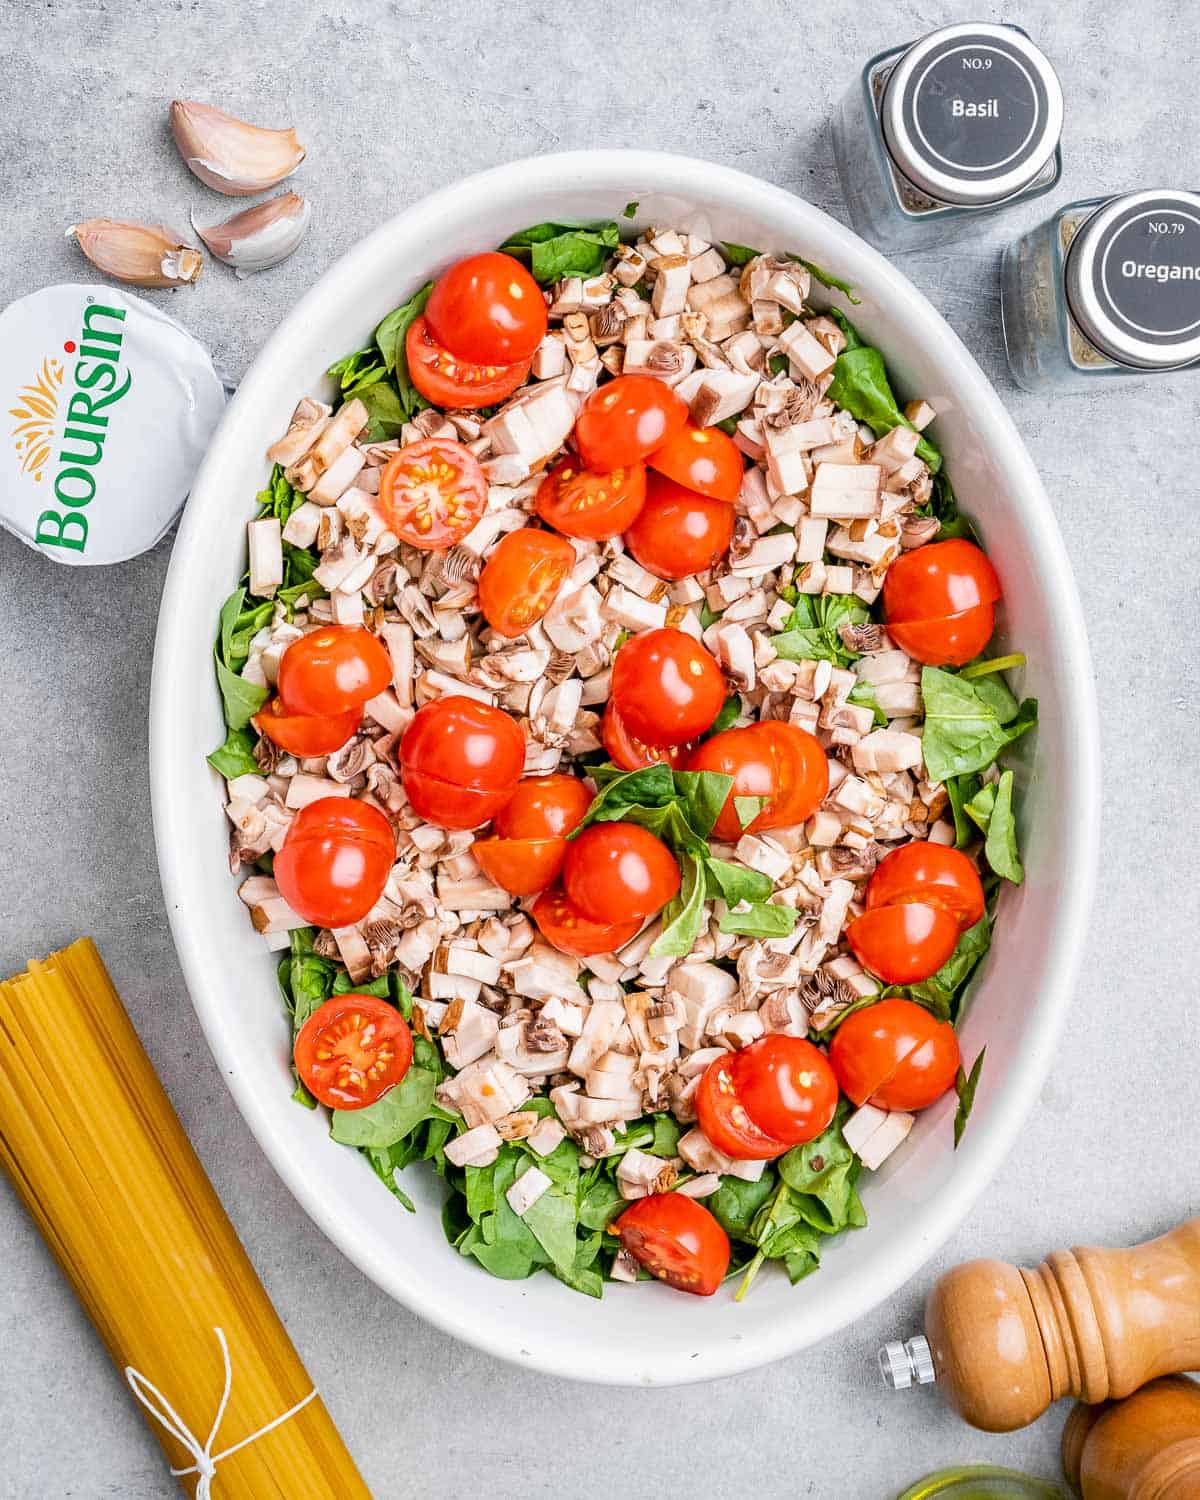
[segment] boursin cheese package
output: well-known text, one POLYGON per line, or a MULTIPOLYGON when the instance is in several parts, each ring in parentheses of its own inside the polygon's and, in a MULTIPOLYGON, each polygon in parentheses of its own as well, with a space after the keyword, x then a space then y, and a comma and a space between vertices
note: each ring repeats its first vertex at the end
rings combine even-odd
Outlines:
POLYGON ((153 547, 177 516, 224 407, 225 391, 206 350, 182 327, 152 304, 126 291, 103 285, 67 284, 44 288, 8 306, 0 320, 0 524, 57 562, 75 565, 111 564, 128 559, 153 547))

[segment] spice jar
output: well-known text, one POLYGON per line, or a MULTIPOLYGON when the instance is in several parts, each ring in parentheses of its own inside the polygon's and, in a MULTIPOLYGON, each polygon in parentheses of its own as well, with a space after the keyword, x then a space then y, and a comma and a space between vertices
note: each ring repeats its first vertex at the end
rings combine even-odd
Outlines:
POLYGON ((1002 262, 1001 285, 1004 338, 1014 379, 1027 390, 1042 391, 1049 387, 1086 388, 1098 377, 1135 376, 1200 364, 1200 195, 1180 190, 1152 190, 1072 203, 1007 249, 1002 262))
POLYGON ((1061 171, 1062 91, 1052 65, 1022 29, 1013 25, 980 23, 949 26, 872 58, 843 102, 833 127, 835 157, 852 225, 884 250, 921 248, 955 238, 969 228, 971 218, 1042 194, 1057 184, 1061 171))

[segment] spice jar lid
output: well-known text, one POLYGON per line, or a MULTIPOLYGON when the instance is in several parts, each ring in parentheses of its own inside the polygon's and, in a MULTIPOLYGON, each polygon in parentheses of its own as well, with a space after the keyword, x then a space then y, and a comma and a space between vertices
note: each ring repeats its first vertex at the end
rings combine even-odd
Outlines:
POLYGON ((74 566, 121 562, 148 550, 160 539, 180 510, 225 405, 225 391, 208 353, 191 334, 152 304, 124 290, 97 284, 64 284, 44 288, 9 305, 0 316, 0 409, 8 415, 9 429, 0 433, 0 524, 46 556, 74 566))
POLYGON ((1152 190, 1118 196, 1094 212, 1078 229, 1067 250, 1065 266, 1066 294, 1071 313, 1086 338, 1104 355, 1119 364, 1147 370, 1174 369, 1200 359, 1200 194, 1176 190, 1152 190))
POLYGON ((978 207, 997 203, 1024 189, 1038 176, 1058 146, 1063 123, 1063 98, 1060 83, 1048 59, 1021 29, 1009 25, 981 23, 941 27, 909 47, 888 77, 882 101, 881 120, 885 143, 898 170, 925 194, 945 204, 978 207))

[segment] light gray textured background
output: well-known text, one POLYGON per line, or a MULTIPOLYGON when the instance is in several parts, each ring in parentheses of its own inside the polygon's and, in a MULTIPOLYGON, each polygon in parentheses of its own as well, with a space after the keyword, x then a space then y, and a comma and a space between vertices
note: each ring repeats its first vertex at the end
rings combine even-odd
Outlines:
MULTIPOLYGON (((1066 89, 1065 177, 1055 197, 986 223, 967 242, 903 260, 998 384, 1041 469, 1078 572, 1096 661, 1104 744, 1103 865, 1084 972, 1056 1070, 1011 1157, 965 1227, 896 1301, 820 1347, 754 1375, 680 1391, 604 1391, 517 1372, 450 1340, 383 1298, 310 1224, 261 1156, 220 1081, 194 1019, 169 939, 152 852, 144 717, 156 613, 171 542, 122 567, 79 571, 51 565, 0 532, 2 682, 0 972, 83 933, 93 933, 204 1163, 375 1493, 385 1500, 429 1493, 580 1500, 599 1494, 884 1500, 927 1469, 981 1457, 1053 1476, 1062 1412, 1011 1438, 973 1434, 928 1393, 899 1397, 879 1388, 872 1357, 880 1339, 916 1327, 921 1299, 938 1270, 977 1253, 1032 1258, 1071 1241, 1122 1242, 1162 1229, 1197 1206, 1194 1015, 1199 906, 1193 866, 1197 709, 1196 375, 1037 401, 1015 391, 1005 373, 996 305, 999 248, 1058 202, 1131 187, 1195 185, 1197 10, 1173 0, 1077 5, 811 5, 752 0, 725 7, 661 0, 611 7, 510 4, 209 0, 10 0, 0 14, 0 305, 43 284, 92 274, 60 232, 76 218, 100 214, 213 223, 224 207, 181 166, 166 125, 170 97, 204 98, 265 124, 295 123, 310 152, 296 183, 316 204, 308 240, 289 264, 246 283, 212 263, 196 289, 156 295, 214 349, 219 365, 235 379, 294 300, 334 258, 386 215, 461 174, 523 155, 570 147, 643 145, 705 156, 760 175, 841 213, 826 121, 866 56, 945 21, 1017 19, 1051 52, 1066 89)), ((0 1494, 25 1500, 143 1500, 177 1493, 106 1356, 6 1184, 0 1186, 0 1494)))

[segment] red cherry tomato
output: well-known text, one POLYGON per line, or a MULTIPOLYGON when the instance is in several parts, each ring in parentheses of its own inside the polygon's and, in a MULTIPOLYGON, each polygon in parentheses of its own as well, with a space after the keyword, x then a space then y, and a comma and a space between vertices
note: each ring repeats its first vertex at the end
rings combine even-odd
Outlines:
POLYGON ((362 709, 356 708, 332 717, 320 717, 292 714, 283 705, 279 697, 273 697, 251 720, 256 729, 287 753, 302 757, 313 757, 332 753, 342 747, 357 732, 362 720, 362 709))
POLYGON ((689 489, 711 498, 731 503, 736 500, 740 491, 744 469, 742 456, 731 438, 718 427, 700 427, 688 422, 647 458, 648 466, 689 489))
POLYGON ((702 1132, 716 1149, 734 1160, 769 1160, 784 1154, 790 1146, 765 1132, 751 1118, 735 1085, 733 1067, 735 1054, 727 1054, 712 1062, 702 1076, 695 1098, 698 1119, 702 1132))
POLYGON ((735 512, 731 505, 690 491, 662 475, 652 472, 647 477, 647 500, 641 511, 624 535, 627 548, 639 564, 657 577, 673 582, 710 569, 727 551, 732 535, 735 512))
POLYGON ((678 863, 664 842, 640 825, 616 821, 593 824, 570 843, 563 867, 563 888, 571 904, 586 916, 601 922, 620 922, 631 917, 644 918, 659 912, 678 891, 681 881, 678 863))
POLYGON ((641 769, 654 764, 668 764, 674 769, 684 769, 693 746, 686 744, 652 748, 631 734, 614 702, 610 700, 605 709, 601 723, 601 736, 605 749, 613 763, 625 770, 641 769))
POLYGON ((395 837, 386 816, 376 807, 356 798, 324 797, 298 811, 274 860, 273 873, 282 896, 289 906, 314 925, 331 929, 352 926, 365 916, 381 895, 396 857, 395 837))
POLYGON ((503 839, 534 840, 568 835, 577 827, 591 804, 591 794, 580 778, 562 773, 521 779, 513 796, 495 818, 495 833, 503 839))
POLYGON ((296 1036, 293 1058, 303 1083, 319 1102, 337 1110, 357 1110, 374 1103, 405 1077, 413 1057, 412 1033, 397 1009, 378 997, 350 992, 329 999, 310 1015, 296 1036))
POLYGON ((846 931, 846 938, 854 954, 867 969, 887 984, 903 985, 920 982, 930 977, 951 957, 959 935, 958 921, 942 907, 930 904, 909 902, 875 908, 865 912, 850 923, 846 931))
POLYGON ((821 1135, 833 1119, 838 1099, 838 1083, 826 1055, 807 1040, 790 1035, 770 1034, 733 1053, 731 1066, 734 1091, 749 1117, 762 1132, 789 1147, 808 1142, 821 1135))
POLYGON ((674 1192, 649 1195, 634 1202, 611 1226, 627 1251, 652 1275, 677 1289, 705 1297, 714 1294, 728 1270, 730 1247, 726 1232, 711 1212, 695 1200, 674 1192))
POLYGON ((912 1111, 928 1107, 953 1085, 961 1058, 955 1030, 949 1022, 937 1020, 929 1011, 907 999, 891 997, 850 1015, 836 1031, 829 1046, 829 1060, 842 1091, 858 1106, 868 1102, 880 1109, 912 1111))
POLYGON ((716 838, 735 843, 744 831, 756 832, 805 822, 828 793, 828 765, 825 753, 814 736, 797 726, 775 721, 768 721, 722 731, 700 745, 689 760, 689 770, 713 771, 732 776, 734 785, 713 829, 716 838), (744 829, 733 800, 737 797, 765 797, 767 802, 744 829))
POLYGON ((495 816, 515 792, 524 765, 525 739, 516 722, 501 710, 462 695, 453 695, 428 703, 418 711, 400 741, 401 777, 411 804, 421 817, 447 828, 473 828, 495 816))
POLYGON ((405 543, 423 550, 437 550, 452 547, 472 529, 485 512, 487 503, 487 480, 477 459, 464 444, 448 439, 426 439, 400 448, 388 461, 381 474, 378 504, 389 527, 405 543))
POLYGON ((644 504, 646 478, 645 467, 639 462, 602 472, 589 472, 569 457, 559 462, 543 480, 537 492, 535 503, 537 513, 545 523, 565 535, 590 540, 607 540, 619 534, 632 524, 644 504))
POLYGON ((458 357, 480 364, 504 365, 530 359, 547 331, 548 313, 542 292, 527 269, 512 256, 498 252, 486 252, 460 259, 437 279, 423 313, 436 340, 458 357))
POLYGON ((539 894, 529 912, 547 942, 560 951, 578 957, 586 957, 615 952, 635 937, 642 925, 641 918, 618 922, 599 922, 586 917, 575 908, 559 886, 539 894))
POLYGON ((959 850, 924 840, 915 840, 892 850, 879 862, 868 883, 865 902, 867 909, 914 901, 939 906, 950 912, 962 931, 979 921, 984 911, 984 894, 977 868, 971 860, 959 850))
POLYGON ((498 403, 510 396, 527 378, 530 366, 528 359, 510 363, 476 363, 455 356, 435 338, 425 317, 420 315, 410 326, 405 337, 405 349, 410 379, 417 390, 430 403, 444 409, 473 409, 498 403))
POLYGON ((564 537, 541 529, 523 527, 504 536, 492 551, 480 575, 478 589, 480 607, 490 626, 506 637, 520 636, 544 616, 575 563, 575 551, 564 537))
POLYGON ((528 838, 494 837, 473 842, 471 851, 490 880, 511 894, 521 896, 536 894, 552 884, 560 875, 569 845, 564 837, 528 838))
POLYGON ((994 627, 994 604, 1001 596, 1001 586, 993 565, 980 548, 963 538, 931 543, 902 554, 888 569, 884 582, 884 607, 889 632, 898 645, 916 659, 928 665, 962 665, 980 652, 987 643, 994 627))
POLYGON ((584 402, 574 429, 576 445, 584 464, 590 469, 600 472, 635 464, 660 447, 682 428, 687 418, 687 407, 680 397, 662 381, 651 375, 621 375, 594 390, 584 402))
POLYGON ((994 567, 986 555, 977 545, 963 538, 930 543, 901 554, 888 569, 884 582, 884 603, 888 619, 901 622, 933 620, 960 613, 981 604, 993 603, 1001 597, 1001 586, 994 567))
POLYGON ((649 745, 678 745, 697 738, 710 728, 725 702, 726 689, 721 670, 713 656, 692 637, 677 629, 666 627, 633 635, 617 652, 613 668, 611 696, 628 731, 649 745))
POLYGON ((327 718, 360 708, 366 701, 378 695, 391 681, 392 671, 389 653, 377 637, 361 626, 323 625, 292 642, 285 650, 279 662, 278 693, 290 712, 327 718))
POLYGON ((984 603, 957 614, 931 620, 906 622, 888 621, 888 633, 896 644, 916 661, 933 666, 962 665, 970 661, 984 650, 994 631, 994 604, 984 603))

